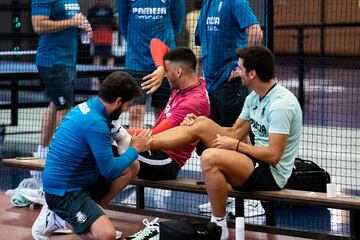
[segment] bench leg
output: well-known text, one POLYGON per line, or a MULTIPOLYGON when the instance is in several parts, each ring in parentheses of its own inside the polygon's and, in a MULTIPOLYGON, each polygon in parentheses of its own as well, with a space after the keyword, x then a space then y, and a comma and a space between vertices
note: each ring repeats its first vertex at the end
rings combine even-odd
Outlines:
POLYGON ((353 210, 355 211, 350 211, 350 233, 351 239, 360 239, 360 227, 359 229, 360 223, 360 211, 359 211, 353 210))
POLYGON ((235 198, 235 217, 244 217, 244 199, 242 198, 235 198))
POLYGON ((275 204, 272 202, 268 201, 267 203, 266 201, 266 207, 265 211, 266 217, 266 225, 271 226, 276 226, 275 215, 275 204))
POLYGON ((136 186, 136 208, 140 209, 144 209, 144 198, 145 194, 144 193, 144 187, 142 186, 136 186))

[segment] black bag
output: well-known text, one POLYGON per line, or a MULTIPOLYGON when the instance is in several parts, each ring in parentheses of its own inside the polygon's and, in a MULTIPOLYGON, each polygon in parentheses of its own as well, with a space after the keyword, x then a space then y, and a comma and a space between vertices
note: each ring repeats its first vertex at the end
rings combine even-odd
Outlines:
POLYGON ((203 222, 191 219, 182 219, 178 220, 173 220, 162 222, 160 222, 160 240, 216 240, 220 240, 221 234, 221 228, 216 225, 216 223, 208 222, 203 222))
POLYGON ((311 161, 307 160, 303 160, 296 157, 294 166, 293 171, 285 187, 285 188, 289 189, 309 191, 320 192, 326 192, 326 184, 331 182, 330 176, 328 172, 321 168, 315 163, 311 161))

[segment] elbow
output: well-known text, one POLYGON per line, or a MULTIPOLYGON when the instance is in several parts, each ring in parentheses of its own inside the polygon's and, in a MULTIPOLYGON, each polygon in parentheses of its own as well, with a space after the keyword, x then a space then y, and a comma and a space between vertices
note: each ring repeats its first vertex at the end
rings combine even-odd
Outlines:
POLYGON ((275 154, 274 154, 270 157, 269 161, 269 165, 270 164, 274 167, 278 164, 281 158, 281 155, 275 154))
POLYGON ((33 29, 36 34, 40 34, 39 35, 44 33, 44 32, 42 28, 38 26, 34 26, 33 29))

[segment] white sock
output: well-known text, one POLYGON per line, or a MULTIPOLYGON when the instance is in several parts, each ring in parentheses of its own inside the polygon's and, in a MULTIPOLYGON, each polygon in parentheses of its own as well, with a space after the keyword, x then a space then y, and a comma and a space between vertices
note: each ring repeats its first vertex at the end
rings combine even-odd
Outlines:
POLYGON ((227 240, 229 236, 229 232, 227 226, 227 218, 226 214, 224 217, 215 217, 212 213, 211 215, 211 222, 213 222, 220 226, 222 231, 221 236, 221 240, 227 240))

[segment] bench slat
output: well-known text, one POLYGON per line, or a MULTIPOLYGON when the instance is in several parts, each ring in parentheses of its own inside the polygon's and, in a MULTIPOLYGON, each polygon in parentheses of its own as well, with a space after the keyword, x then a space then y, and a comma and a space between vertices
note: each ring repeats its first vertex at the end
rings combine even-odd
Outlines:
MULTIPOLYGON (((306 204, 351 210, 360 210, 360 197, 351 196, 327 197, 325 193, 296 190, 284 189, 279 191, 258 191, 250 192, 230 191, 228 195, 232 197, 243 198, 276 201, 299 204, 305 203, 306 204)), ((156 181, 147 180, 135 178, 131 183, 131 184, 143 187, 150 187, 171 190, 188 192, 206 194, 206 190, 204 185, 199 185, 195 179, 160 180, 156 181)), ((4 166, 18 168, 33 170, 42 170, 45 164, 44 160, 37 159, 29 160, 19 160, 15 158, 10 159, 3 159, 2 161, 4 166)))

